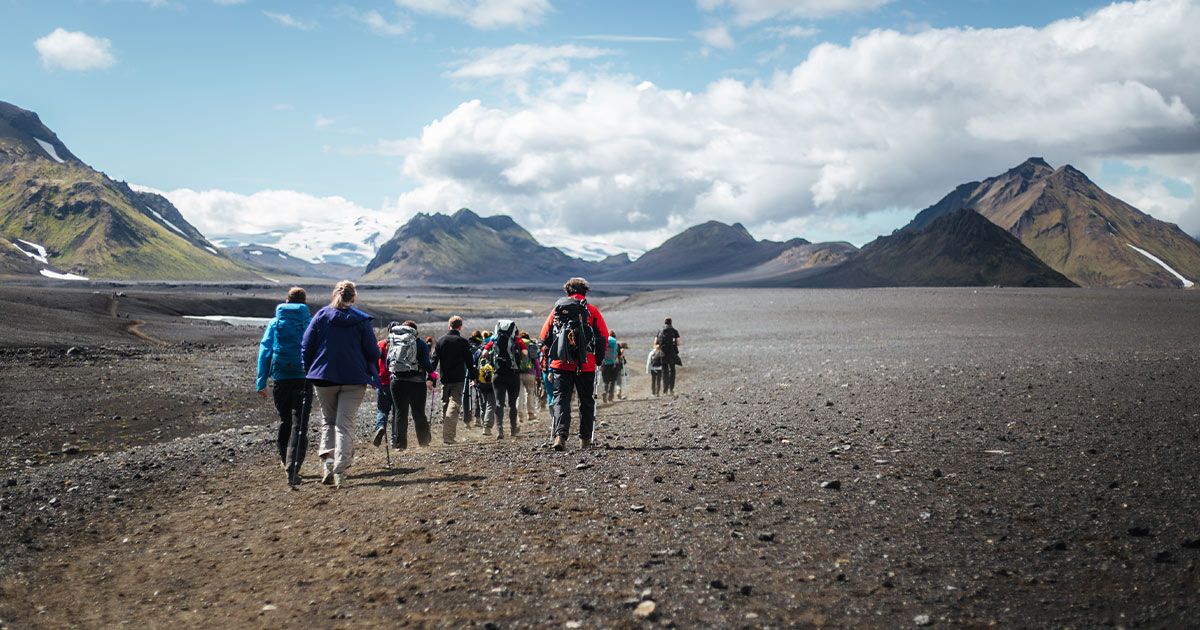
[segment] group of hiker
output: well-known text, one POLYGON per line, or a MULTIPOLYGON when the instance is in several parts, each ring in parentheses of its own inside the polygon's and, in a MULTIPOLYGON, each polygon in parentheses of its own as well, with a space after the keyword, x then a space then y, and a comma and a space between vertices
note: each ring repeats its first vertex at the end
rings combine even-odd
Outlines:
MULTIPOLYGON (((389 323, 381 340, 376 338, 372 316, 356 307, 357 287, 347 279, 336 284, 330 304, 310 315, 305 290, 293 287, 268 324, 260 343, 256 389, 265 398, 268 380, 273 381, 273 399, 280 418, 278 441, 279 457, 292 490, 301 484, 300 470, 308 447, 308 421, 315 395, 323 414, 318 452, 323 483, 341 488, 354 457, 353 422, 370 386, 377 390, 373 444, 378 447, 392 434, 384 448, 406 450, 410 415, 418 445, 427 446, 432 442, 431 417, 435 404, 441 404, 443 444, 456 444, 459 423, 482 428, 484 435, 505 438, 505 411, 510 436, 519 435, 521 420, 536 420, 536 410, 550 408, 553 424, 551 449, 564 451, 571 430, 573 399, 577 398, 580 448, 590 448, 596 419, 596 378, 598 369, 603 386, 600 398, 607 403, 624 397, 627 344, 621 343, 607 326, 599 309, 586 301, 590 286, 584 278, 572 278, 563 285, 565 296, 556 302, 535 338, 511 320, 499 320, 493 331, 475 331, 464 338, 462 317, 450 317, 445 334, 434 341, 432 336, 421 338, 414 320, 389 323)), ((654 396, 673 394, 681 337, 667 317, 645 364, 654 396)))

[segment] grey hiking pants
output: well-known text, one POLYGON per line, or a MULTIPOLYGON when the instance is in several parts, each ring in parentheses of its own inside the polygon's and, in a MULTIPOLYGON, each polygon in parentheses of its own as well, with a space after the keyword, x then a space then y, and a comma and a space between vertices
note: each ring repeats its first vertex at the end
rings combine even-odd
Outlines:
POLYGON ((315 388, 320 401, 323 417, 321 441, 318 455, 322 460, 332 457, 335 473, 342 474, 351 466, 353 458, 353 430, 356 414, 365 396, 366 385, 341 385, 315 388))

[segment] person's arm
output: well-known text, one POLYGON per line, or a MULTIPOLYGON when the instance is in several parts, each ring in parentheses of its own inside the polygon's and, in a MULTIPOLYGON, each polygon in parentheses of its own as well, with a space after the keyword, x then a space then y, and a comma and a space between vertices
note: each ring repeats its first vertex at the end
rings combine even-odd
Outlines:
POLYGON ((649 374, 653 372, 651 370, 654 351, 652 348, 647 356, 646 367, 646 373, 649 374))
POLYGON ((462 348, 462 359, 471 382, 477 379, 477 371, 469 344, 460 344, 462 348))
POLYGON ((432 354, 430 358, 430 364, 432 368, 430 373, 437 370, 441 359, 441 355, 444 350, 443 344, 444 338, 435 341, 435 345, 432 350, 432 354))
POLYGON ((368 366, 369 376, 373 379, 371 384, 377 385, 379 381, 379 376, 378 363, 380 356, 379 348, 375 339, 375 335, 369 319, 363 321, 360 326, 360 340, 361 350, 368 366))
POLYGON ((260 342, 257 365, 256 391, 262 393, 265 397, 265 390, 267 386, 272 364, 274 340, 275 321, 273 319, 267 326, 263 336, 260 342))
POLYGON ((543 348, 548 347, 550 340, 549 338, 552 328, 554 316, 553 308, 548 315, 546 321, 541 329, 539 338, 543 348))
POLYGON ((594 318, 594 325, 596 328, 600 338, 606 340, 606 351, 610 332, 599 309, 591 305, 589 305, 594 318))
POLYGON ((428 375, 432 375, 435 370, 430 357, 430 353, 428 345, 422 340, 417 340, 417 357, 419 362, 428 375))

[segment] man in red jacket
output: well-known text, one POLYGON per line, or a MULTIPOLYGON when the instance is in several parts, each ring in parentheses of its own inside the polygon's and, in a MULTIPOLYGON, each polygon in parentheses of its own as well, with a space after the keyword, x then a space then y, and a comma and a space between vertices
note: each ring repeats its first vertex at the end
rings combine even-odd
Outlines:
POLYGON ((598 308, 586 302, 586 296, 590 287, 584 278, 572 278, 563 285, 567 297, 559 300, 549 314, 541 330, 540 337, 544 353, 551 352, 557 334, 562 328, 562 322, 556 323, 556 311, 581 307, 586 309, 585 327, 589 329, 591 342, 582 362, 559 359, 550 362, 549 367, 553 375, 554 391, 554 406, 552 412, 554 419, 554 450, 563 451, 570 432, 572 395, 578 394, 580 419, 579 430, 582 449, 590 448, 595 418, 595 400, 594 395, 595 373, 598 361, 595 353, 610 334, 598 308))

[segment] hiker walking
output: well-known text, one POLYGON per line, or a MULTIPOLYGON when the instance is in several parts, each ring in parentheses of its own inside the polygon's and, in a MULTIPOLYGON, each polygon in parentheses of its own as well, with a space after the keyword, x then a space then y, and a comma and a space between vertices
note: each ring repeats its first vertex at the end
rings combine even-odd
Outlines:
MULTIPOLYGON (((482 427, 481 419, 482 411, 481 397, 477 391, 479 382, 477 369, 472 378, 468 379, 463 398, 463 421, 465 426, 470 427, 474 418, 476 427, 482 427)), ((476 358, 483 344, 481 331, 473 330, 468 340, 472 358, 471 367, 476 368, 476 358)))
POLYGON ((608 403, 614 402, 615 396, 615 387, 619 377, 620 365, 619 359, 620 349, 615 333, 610 330, 609 335, 605 342, 606 348, 601 368, 601 376, 603 384, 602 401, 608 403))
POLYGON ((570 432, 572 396, 577 394, 579 399, 579 432, 582 448, 590 448, 595 418, 594 375, 598 360, 603 360, 604 340, 608 338, 608 330, 599 309, 587 302, 586 297, 590 287, 585 279, 576 277, 569 280, 564 284, 565 297, 557 301, 547 318, 539 335, 553 375, 554 450, 563 451, 570 432))
POLYGON ((380 386, 376 391, 376 411, 372 442, 375 447, 379 447, 387 431, 387 424, 394 408, 390 385, 391 381, 389 372, 386 365, 386 356, 388 345, 387 338, 388 332, 386 328, 382 333, 382 338, 377 343, 380 356, 377 364, 377 368, 380 379, 380 386))
POLYGON ((430 423, 425 410, 427 391, 437 379, 430 358, 430 350, 425 341, 417 336, 417 324, 409 320, 399 324, 393 323, 389 328, 386 359, 387 369, 390 374, 392 399, 395 407, 392 447, 398 450, 407 449, 408 418, 411 412, 417 441, 420 446, 428 446, 431 441, 430 423))
POLYGON ((663 394, 674 394, 676 379, 676 367, 683 364, 678 351, 681 340, 679 333, 672 325, 672 318, 668 317, 664 321, 664 325, 656 337, 655 342, 660 348, 663 354, 663 362, 662 369, 663 375, 662 390, 663 394))
POLYGON ((521 352, 518 368, 520 383, 520 401, 518 405, 519 411, 523 411, 526 420, 531 421, 537 419, 536 412, 538 405, 535 401, 538 397, 538 383, 540 379, 540 372, 537 359, 539 353, 527 331, 522 331, 519 336, 526 348, 521 352))
POLYGON ((309 380, 313 382, 323 413, 322 437, 318 453, 324 468, 322 483, 343 487, 346 472, 353 460, 352 428, 355 416, 364 398, 367 384, 378 387, 377 363, 379 354, 371 324, 372 316, 354 307, 356 287, 352 281, 344 280, 337 283, 333 291, 331 303, 316 312, 304 334, 301 349, 309 380))
POLYGON ((295 490, 302 480, 299 473, 307 448, 307 434, 313 394, 312 385, 306 380, 301 348, 302 339, 311 319, 311 314, 306 303, 306 291, 299 287, 293 287, 288 291, 285 302, 277 305, 274 318, 268 324, 259 345, 256 386, 257 393, 265 399, 268 378, 273 382, 272 395, 274 404, 280 418, 277 444, 281 463, 286 471, 288 486, 295 490))
POLYGON ((470 344, 461 334, 463 319, 458 316, 452 316, 448 322, 448 332, 436 341, 433 363, 435 369, 439 370, 442 384, 441 397, 443 424, 443 443, 453 445, 456 441, 456 431, 458 422, 465 419, 464 410, 470 409, 464 403, 470 399, 464 396, 464 389, 467 381, 474 379, 474 366, 470 344))
POLYGON ((521 384, 519 369, 521 353, 527 351, 527 347, 523 340, 518 337, 516 323, 510 320, 499 320, 490 341, 485 344, 484 352, 490 355, 496 370, 492 385, 494 392, 497 423, 497 439, 504 439, 504 411, 507 406, 511 435, 515 437, 519 432, 517 407, 521 384))
POLYGON ((663 354, 659 345, 656 343, 647 356, 646 371, 651 377, 651 385, 652 395, 656 397, 659 396, 662 382, 662 376, 664 359, 663 354))
POLYGON ((492 428, 496 415, 496 401, 493 383, 496 373, 496 369, 493 358, 483 345, 474 354, 474 359, 476 374, 474 381, 475 402, 477 418, 477 426, 481 425, 478 418, 482 418, 483 435, 492 435, 492 428))

